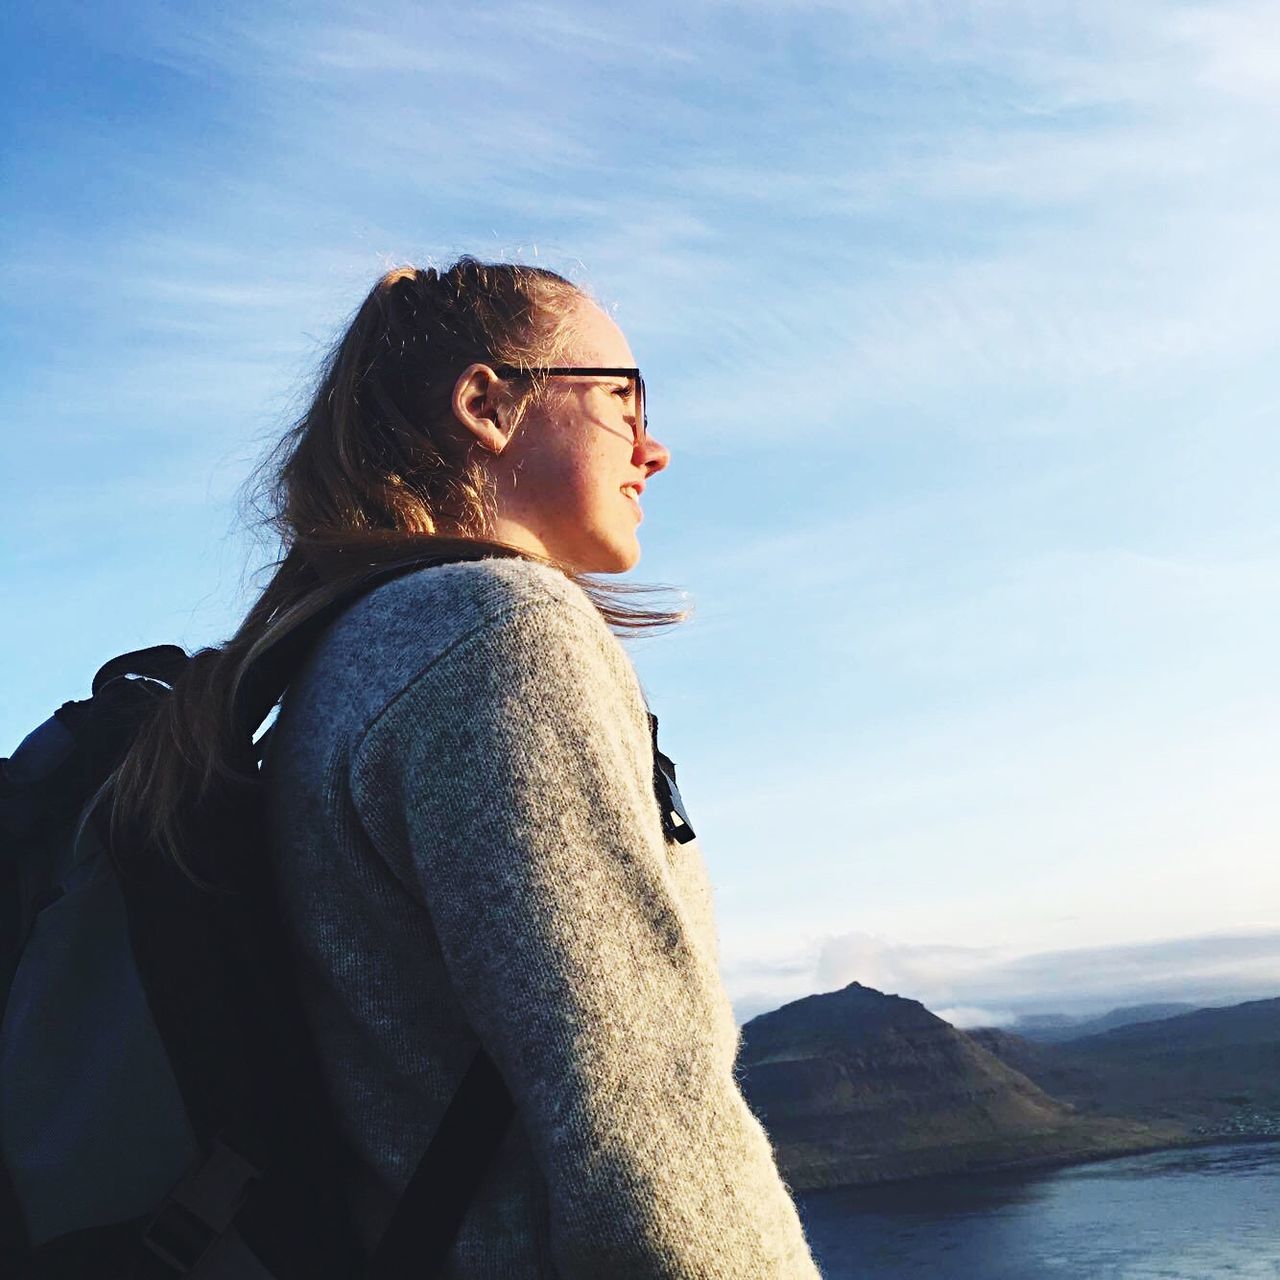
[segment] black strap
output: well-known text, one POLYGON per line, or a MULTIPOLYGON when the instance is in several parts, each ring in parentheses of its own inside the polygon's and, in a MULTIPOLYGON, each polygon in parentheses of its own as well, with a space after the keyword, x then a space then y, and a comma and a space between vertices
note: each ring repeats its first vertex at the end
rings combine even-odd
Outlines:
MULTIPOLYGON (((476 1055, 420 1161, 378 1245, 367 1275, 369 1280, 397 1280, 405 1274, 432 1275, 441 1268, 453 1244, 467 1208, 498 1151, 515 1112, 515 1105, 491 1057, 481 1048, 476 1055)), ((357 601, 377 587, 409 573, 431 566, 497 554, 496 549, 486 544, 469 556, 456 550, 447 556, 432 552, 381 566, 371 571, 261 655, 247 674, 237 697, 234 722, 253 736, 322 632, 357 601)))
POLYGON ((0 1275, 21 1276, 20 1266, 29 1257, 30 1243, 24 1215, 9 1173, 0 1159, 0 1275))
POLYGON ((109 681, 123 675, 142 675, 171 683, 185 667, 189 659, 186 651, 175 645, 159 645, 119 655, 105 663, 95 675, 92 684, 92 692, 95 696, 109 681))
POLYGON ((649 712, 654 761, 654 786, 659 803, 664 834, 680 843, 687 843, 696 838, 676 782, 676 768, 674 762, 661 751, 658 742, 658 717, 649 712))
MULTIPOLYGON (((410 1274, 433 1276, 443 1267, 466 1212, 501 1145, 515 1113, 515 1105, 495 1064, 482 1048, 476 1054, 397 1205, 370 1262, 366 1280, 396 1280, 410 1274)), ((322 631, 355 602, 376 587, 418 569, 447 562, 438 555, 428 555, 385 566, 362 579, 359 584, 313 616, 258 660, 239 701, 240 722, 257 728, 276 701, 283 686, 322 631)), ((493 554, 492 548, 483 548, 476 556, 493 554)))
MULTIPOLYGON (((250 981, 254 973, 285 973, 284 962, 254 966, 254 949, 280 943, 271 921, 273 899, 267 879, 225 903, 231 926, 222 929, 205 896, 177 868, 162 860, 149 874, 122 877, 135 956, 194 1128, 206 1146, 217 1136, 252 1159, 258 1155, 249 1140, 257 1129, 255 1081, 270 1064, 288 1061, 294 1090, 289 1116, 322 1095, 315 1062, 297 1057, 299 1047, 310 1042, 305 1027, 251 1028, 243 1043, 270 1047, 256 1064, 219 1035, 219 1027, 233 1024, 236 1013, 220 975, 208 973, 207 955, 237 960, 235 980, 250 981), (200 1006, 217 1012, 208 1027, 189 1017, 190 992, 200 992, 200 1006), (226 951, 228 940, 244 940, 246 955, 226 951), (245 929, 256 910, 264 918, 245 929), (205 946, 201 929, 215 930, 205 946)), ((469 1203, 500 1146, 516 1108, 495 1066, 482 1049, 473 1061, 391 1219, 369 1275, 380 1280, 433 1273, 447 1257, 469 1203)), ((376 567, 258 657, 242 681, 233 714, 246 748, 325 627, 375 587, 413 571, 463 557, 436 553, 376 567)), ((279 1231, 277 1220, 291 1217, 290 1182, 307 1165, 316 1176, 307 1194, 324 1195, 338 1188, 334 1156, 320 1136, 297 1135, 298 1158, 286 1169, 269 1169, 234 1221, 271 1273, 282 1276, 352 1274, 341 1259, 270 1255, 281 1242, 299 1239, 293 1224, 279 1231)), ((261 832, 249 813, 228 812, 225 831, 217 813, 210 813, 208 837, 217 848, 249 854, 237 875, 262 869, 266 859, 253 856, 261 832)), ((121 672, 137 673, 147 658, 167 665, 168 654, 161 649, 121 656, 99 674, 99 682, 121 672)), ((298 1014, 283 990, 271 1005, 298 1014)))
POLYGON ((370 1263, 367 1280, 389 1280, 410 1275, 434 1276, 446 1261, 466 1211, 501 1144, 516 1107, 492 1059, 482 1048, 475 1056, 393 1214, 370 1263))

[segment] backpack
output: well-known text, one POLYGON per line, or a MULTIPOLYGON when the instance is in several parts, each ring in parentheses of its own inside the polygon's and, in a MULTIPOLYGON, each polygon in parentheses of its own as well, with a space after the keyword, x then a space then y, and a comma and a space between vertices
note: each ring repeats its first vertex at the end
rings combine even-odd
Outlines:
MULTIPOLYGON (((362 1251, 342 1192, 343 1144, 328 1103, 318 1061, 292 977, 270 879, 259 787, 200 817, 200 829, 228 878, 214 890, 200 888, 167 857, 118 856, 109 839, 105 785, 143 723, 190 661, 180 647, 164 645, 115 657, 96 673, 89 699, 65 703, 0 764, 0 1275, 36 1280, 175 1280, 341 1280, 435 1274, 448 1254, 461 1220, 514 1115, 513 1102, 488 1054, 478 1051, 371 1260, 362 1251)), ((233 712, 250 774, 261 765, 265 736, 253 739, 322 630, 358 598, 389 579, 440 561, 437 555, 378 569, 254 661, 233 712)))

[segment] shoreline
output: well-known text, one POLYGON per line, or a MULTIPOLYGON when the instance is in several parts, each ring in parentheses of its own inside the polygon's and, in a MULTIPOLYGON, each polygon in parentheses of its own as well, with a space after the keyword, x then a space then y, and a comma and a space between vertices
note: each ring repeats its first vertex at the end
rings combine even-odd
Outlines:
POLYGON ((1031 1156, 974 1167, 900 1176, 891 1176, 793 1191, 799 1197, 876 1188, 947 1181, 967 1177, 980 1177, 1039 1172, 1122 1159, 1159 1152, 1217 1146, 1231 1147, 1272 1143, 1280 1144, 1280 1134, 1219 1134, 1215 1135, 1190 1135, 1181 1139, 1170 1139, 1121 1147, 1108 1151, 1083 1151, 1031 1156))
MULTIPOLYGON (((958 1172, 981 1175, 1020 1172, 1097 1163, 1164 1151, 1169 1151, 1211 1146, 1236 1146, 1266 1143, 1280 1143, 1280 1134, 1220 1134, 1216 1135, 1189 1135, 1185 1138, 1165 1140, 1119 1148, 1104 1152, 1085 1152, 1029 1157, 958 1172)), ((954 1174, 923 1175, 925 1179, 958 1176, 954 1174)), ((909 1178, 898 1181, 915 1181, 909 1178)))

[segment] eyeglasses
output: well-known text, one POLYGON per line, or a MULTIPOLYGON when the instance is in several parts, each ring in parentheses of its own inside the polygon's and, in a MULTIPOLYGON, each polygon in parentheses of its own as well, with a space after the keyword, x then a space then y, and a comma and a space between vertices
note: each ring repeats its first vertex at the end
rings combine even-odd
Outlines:
POLYGON ((510 378, 526 376, 545 376, 549 377, 578 376, 627 378, 634 382, 636 400, 635 409, 635 445, 639 446, 647 438, 648 428, 644 381, 639 369, 634 367, 578 367, 566 366, 521 368, 516 366, 503 365, 495 368, 495 373, 502 378, 510 378))

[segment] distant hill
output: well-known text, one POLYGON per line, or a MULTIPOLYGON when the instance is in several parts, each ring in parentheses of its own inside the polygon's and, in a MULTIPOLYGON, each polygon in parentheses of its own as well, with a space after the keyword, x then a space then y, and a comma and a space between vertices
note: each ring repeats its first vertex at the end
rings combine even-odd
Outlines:
POLYGON ((1128 1024, 1081 1038, 1073 1038, 1068 1047, 1077 1052, 1102 1053, 1123 1049, 1150 1052, 1211 1048, 1216 1049, 1275 1043, 1280 1037, 1280 998, 1246 1002, 1221 1008, 1202 1008, 1176 1016, 1128 1024))
POLYGON ((745 1023, 738 1069, 745 1097, 768 1131, 785 1176, 796 1190, 1149 1148, 1172 1140, 1174 1132, 1111 1117, 1081 1117, 1071 1105, 1053 1097, 1020 1070, 912 1000, 880 993, 855 982, 839 991, 806 997, 745 1023))
POLYGON ((1025 1039, 1041 1043, 1054 1043, 1099 1033, 1133 1023, 1156 1021, 1195 1011, 1199 1006, 1187 1003, 1153 1003, 1143 1005, 1115 1008, 1100 1016, 1088 1018, 1057 1014, 1053 1015, 1036 1015, 1020 1018, 1015 1027, 1005 1029, 1025 1039))
POLYGON ((1193 1132, 1280 1134, 1280 999, 1268 999, 1124 1025, 1103 1032, 1054 1044, 1039 1044, 997 1028, 971 1033, 976 1041, 1008 1065, 1086 1114, 1106 1114, 1159 1123, 1180 1123, 1193 1132))

